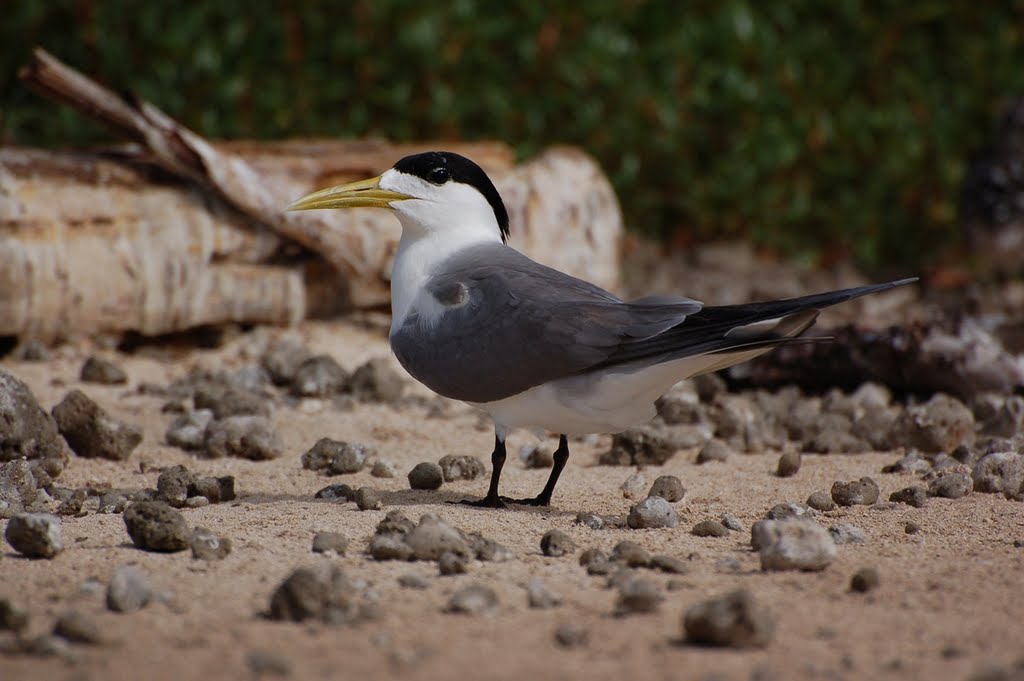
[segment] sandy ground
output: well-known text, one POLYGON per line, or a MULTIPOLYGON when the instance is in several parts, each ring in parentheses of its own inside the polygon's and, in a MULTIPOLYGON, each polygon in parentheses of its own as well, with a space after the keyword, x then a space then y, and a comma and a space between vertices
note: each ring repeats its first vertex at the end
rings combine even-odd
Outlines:
MULTIPOLYGON (((1013 543, 1024 536, 1024 506, 995 495, 973 494, 955 501, 934 499, 924 509, 855 507, 826 514, 825 523, 850 522, 866 532, 865 543, 840 546, 838 559, 822 573, 764 573, 749 546, 749 531, 722 538, 697 538, 689 533, 694 523, 732 512, 748 527, 777 502, 801 501, 836 481, 872 475, 887 495, 915 481, 911 475, 879 473, 897 454, 806 456, 800 474, 784 480, 773 475, 778 453, 735 455, 726 462, 696 466, 693 451, 681 451, 664 466, 643 471, 649 482, 662 473, 680 476, 689 491, 673 530, 591 530, 573 523, 577 512, 625 513, 630 505, 618 488, 633 470, 593 465, 609 438, 576 443, 551 509, 483 510, 444 503, 484 493, 486 481, 450 483, 437 492, 410 491, 404 473, 421 461, 435 461, 447 453, 488 456, 494 435, 472 410, 458 406, 450 418, 428 418, 426 407, 359 404, 350 412, 316 400, 276 408, 273 420, 288 453, 275 461, 203 460, 162 443, 171 415, 161 413, 162 398, 140 394, 133 388, 143 381, 169 382, 194 365, 232 368, 246 362, 244 337, 216 351, 191 351, 169 360, 114 355, 132 379, 129 388, 79 384, 77 375, 90 346, 64 347, 49 363, 0 363, 29 384, 47 410, 70 389, 79 386, 116 416, 145 428, 145 440, 126 463, 73 458, 58 483, 69 487, 96 482, 135 488, 155 485, 157 472, 140 473, 141 461, 157 467, 183 463, 199 475, 236 475, 238 501, 184 511, 190 526, 203 525, 232 538, 235 550, 222 562, 195 561, 188 551, 167 555, 133 549, 120 514, 62 519, 66 548, 54 561, 21 559, 5 544, 0 554, 0 592, 30 610, 32 633, 45 633, 59 614, 72 607, 95 617, 109 642, 99 647, 76 646, 76 660, 0 655, 0 679, 254 679, 248 659, 253 652, 271 652, 288 661, 291 678, 518 679, 963 679, 987 665, 1009 663, 1024 651, 1024 619, 1020 615, 1024 575, 1024 550, 1013 543), (435 563, 374 562, 362 555, 377 522, 393 507, 413 518, 432 512, 465 531, 477 531, 513 549, 516 559, 505 563, 472 563, 468 575, 438 577, 435 563), (596 545, 608 551, 621 539, 633 539, 651 551, 685 558, 691 569, 686 576, 647 575, 663 585, 674 582, 657 614, 614 617, 615 592, 578 565, 576 557, 547 558, 538 549, 542 534, 553 527, 566 531, 582 549, 596 545), (263 618, 272 591, 293 568, 331 559, 378 593, 384 617, 355 626, 276 623, 263 618), (776 617, 775 641, 761 651, 698 648, 681 642, 681 615, 690 605, 738 587, 746 587, 776 617), (300 455, 321 436, 370 443, 401 472, 394 480, 375 479, 366 471, 332 479, 300 468, 300 455), (80 589, 90 577, 103 581, 120 565, 138 565, 169 598, 130 615, 106 612, 102 594, 80 589), (491 616, 459 616, 442 612, 451 592, 472 583, 490 584, 499 592, 500 608, 491 616), (354 504, 313 500, 314 491, 338 481, 382 489, 385 510, 360 512, 354 504), (312 536, 318 530, 340 531, 352 541, 347 556, 326 558, 310 552, 312 536), (553 610, 529 610, 524 585, 530 576, 539 576, 565 603, 553 610), (554 629, 569 621, 591 632, 587 646, 566 650, 554 643, 554 629), (868 595, 850 592, 850 576, 865 565, 878 568, 882 585, 868 595), (430 578, 426 591, 402 589, 396 579, 411 572, 430 578), (922 526, 915 536, 904 532, 908 520, 922 526)), ((329 352, 350 370, 368 357, 390 355, 382 331, 349 322, 307 323, 298 332, 314 350, 329 352)), ((502 490, 513 497, 536 494, 548 472, 524 469, 515 455, 533 436, 513 434, 502 490)))

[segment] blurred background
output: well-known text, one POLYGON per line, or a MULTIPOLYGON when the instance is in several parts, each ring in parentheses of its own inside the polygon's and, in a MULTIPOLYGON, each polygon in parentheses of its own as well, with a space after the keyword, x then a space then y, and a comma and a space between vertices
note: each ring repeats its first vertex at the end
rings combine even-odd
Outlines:
POLYGON ((1024 2, 819 2, 815 0, 696 2, 625 0, 414 3, 391 0, 297 3, 226 0, 179 3, 85 0, 5 3, 0 29, 0 142, 10 145, 63 146, 110 141, 104 130, 70 110, 42 100, 17 82, 16 73, 36 44, 116 89, 129 88, 204 136, 216 138, 381 137, 393 140, 502 140, 523 159, 552 144, 577 144, 598 159, 617 189, 628 227, 677 249, 695 242, 746 236, 763 249, 823 264, 849 258, 872 271, 927 266, 948 257, 964 240, 957 199, 971 158, 991 142, 1003 111, 1024 88, 1024 2))

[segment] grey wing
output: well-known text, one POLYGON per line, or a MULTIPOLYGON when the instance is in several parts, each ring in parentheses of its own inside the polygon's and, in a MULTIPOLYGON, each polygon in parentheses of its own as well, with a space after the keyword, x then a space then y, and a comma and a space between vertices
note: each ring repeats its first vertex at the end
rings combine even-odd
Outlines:
POLYGON ((627 304, 602 289, 536 263, 510 249, 466 257, 441 269, 446 273, 433 278, 426 287, 434 302, 442 307, 441 315, 428 319, 414 311, 391 336, 392 347, 401 363, 413 376, 439 394, 464 401, 482 403, 502 399, 555 379, 586 371, 607 361, 625 343, 653 336, 675 326, 702 306, 687 298, 627 304))

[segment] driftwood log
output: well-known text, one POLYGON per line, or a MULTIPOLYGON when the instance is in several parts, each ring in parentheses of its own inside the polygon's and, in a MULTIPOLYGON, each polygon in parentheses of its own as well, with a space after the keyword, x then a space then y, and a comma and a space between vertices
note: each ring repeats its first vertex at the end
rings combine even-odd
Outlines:
MULTIPOLYGON (((8 148, 0 150, 0 335, 52 341, 84 333, 133 331, 152 336, 225 321, 291 324, 305 317, 387 304, 390 264, 401 228, 386 211, 364 210, 287 213, 283 207, 313 189, 380 173, 401 157, 439 145, 313 140, 271 143, 209 143, 148 104, 117 95, 39 50, 20 76, 27 85, 96 119, 132 142, 117 150, 76 152, 8 148)), ((613 191, 599 167, 581 151, 557 147, 528 162, 517 166, 508 147, 494 143, 446 144, 442 146, 473 158, 492 176, 510 211, 513 244, 538 260, 608 287, 617 286, 621 216, 613 191)))

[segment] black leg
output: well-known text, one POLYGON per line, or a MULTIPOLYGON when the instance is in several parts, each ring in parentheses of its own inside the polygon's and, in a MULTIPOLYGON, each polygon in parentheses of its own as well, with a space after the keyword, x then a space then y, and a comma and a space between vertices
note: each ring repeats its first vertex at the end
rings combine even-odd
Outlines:
MULTIPOLYGON (((473 501, 465 500, 457 503, 479 507, 496 508, 505 508, 506 504, 498 494, 498 487, 502 469, 506 459, 506 448, 504 439, 498 437, 496 432, 495 439, 495 446, 491 456, 492 466, 491 478, 487 495, 482 499, 473 501)), ((557 467, 557 454, 555 463, 557 467)))
POLYGON ((569 456, 568 444, 566 435, 560 435, 559 446, 553 456, 553 466, 547 482, 543 490, 537 497, 530 499, 517 500, 516 503, 519 503, 536 506, 546 506, 550 504, 551 498, 558 479, 568 460, 569 456))

